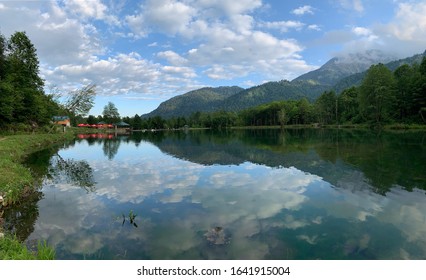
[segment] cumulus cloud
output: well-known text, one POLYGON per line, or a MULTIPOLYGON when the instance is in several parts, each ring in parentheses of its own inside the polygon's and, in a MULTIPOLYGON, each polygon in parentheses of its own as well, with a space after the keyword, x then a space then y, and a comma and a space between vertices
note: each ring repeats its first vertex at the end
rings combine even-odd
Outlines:
POLYGON ((297 15, 314 14, 313 7, 309 5, 306 5, 302 6, 293 10, 292 13, 296 15, 297 15))
POLYGON ((157 53, 157 56, 160 58, 166 59, 167 61, 173 65, 184 65, 188 63, 187 59, 186 59, 175 52, 170 50, 166 51, 157 53))
POLYGON ((397 4, 395 16, 386 23, 374 24, 370 26, 360 26, 350 27, 351 34, 343 32, 335 31, 333 35, 341 34, 340 38, 345 40, 339 41, 344 44, 344 49, 351 52, 372 49, 379 49, 389 53, 404 57, 423 52, 426 44, 426 21, 424 15, 426 12, 426 3, 420 2, 405 2, 397 4))
POLYGON ((228 1, 223 0, 219 1, 203 0, 199 1, 149 0, 136 7, 136 10, 126 14, 120 4, 109 5, 99 0, 91 1, 70 0, 62 2, 53 1, 33 2, 25 7, 13 2, 2 4, 0 15, 5 23, 1 31, 7 36, 13 33, 16 26, 26 30, 30 38, 37 47, 41 64, 41 73, 47 85, 55 84, 67 90, 90 82, 97 84, 98 94, 107 95, 129 93, 174 95, 201 85, 197 80, 205 77, 213 79, 225 79, 245 77, 258 72, 262 80, 290 79, 298 75, 315 68, 307 64, 298 54, 304 49, 296 40, 283 37, 278 37, 267 31, 279 30, 284 33, 291 29, 300 29, 305 25, 298 21, 259 22, 252 13, 264 5, 261 0, 228 1), (127 52, 110 49, 103 39, 116 40, 133 40, 136 46, 141 39, 153 34, 161 34, 179 40, 191 42, 186 50, 184 45, 178 51, 170 43, 166 46, 155 39, 154 43, 148 45, 153 49, 162 48, 167 50, 155 52, 152 60, 137 50, 127 52), (109 29, 100 29, 98 22, 109 24, 109 29), (121 11, 120 17, 122 21, 118 20, 118 11, 121 11), (18 20, 25 17, 26 21, 18 20))
POLYGON ((182 2, 171 0, 150 0, 141 6, 141 10, 138 14, 127 16, 126 19, 128 24, 135 34, 140 37, 146 36, 150 31, 163 32, 172 35, 183 31, 190 22, 196 11, 190 6, 182 2))
POLYGON ((76 14, 80 15, 84 17, 90 17, 98 19, 100 19, 104 18, 107 11, 107 7, 101 2, 98 0, 85 1, 83 0, 66 0, 65 3, 66 7, 76 14))
POLYGON ((387 27, 389 32, 397 38, 402 41, 426 42, 426 17, 424 16, 426 13, 426 3, 422 2, 417 3, 399 3, 398 8, 394 21, 390 23, 387 27))
POLYGON ((178 54, 172 51, 161 52, 156 55, 166 60, 174 66, 183 66, 192 65, 207 68, 202 72, 212 79, 225 79, 244 77, 261 68, 265 73, 265 79, 277 79, 290 78, 315 68, 303 61, 298 54, 303 48, 297 41, 290 39, 278 38, 269 33, 255 29, 277 29, 283 32, 293 29, 299 29, 305 25, 297 21, 265 22, 258 23, 249 13, 262 5, 261 1, 248 0, 244 1, 198 1, 180 2, 169 0, 167 1, 149 1, 146 5, 142 6, 140 14, 127 17, 129 24, 135 34, 146 36, 151 32, 161 32, 175 36, 180 36, 186 40, 191 40, 199 43, 197 47, 178 54), (162 11, 179 5, 179 9, 165 19, 162 11), (217 20, 219 14, 226 17, 222 21, 217 20), (297 65, 289 64, 293 61, 297 61, 297 65), (275 70, 272 72, 268 72, 270 68, 275 70), (265 68, 264 65, 271 65, 265 68), (305 67, 300 67, 301 63, 305 67))

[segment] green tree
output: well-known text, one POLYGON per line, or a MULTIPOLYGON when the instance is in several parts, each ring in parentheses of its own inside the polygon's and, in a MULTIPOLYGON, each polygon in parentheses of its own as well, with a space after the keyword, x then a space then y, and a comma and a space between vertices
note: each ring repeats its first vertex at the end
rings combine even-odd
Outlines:
POLYGON ((107 106, 106 104, 103 110, 103 120, 108 123, 115 123, 120 121, 120 115, 114 103, 110 102, 108 102, 107 106))
POLYGON ((358 90, 355 86, 345 90, 338 96, 338 102, 339 119, 341 123, 350 122, 355 123, 359 121, 359 111, 358 94, 358 90))
POLYGON ((310 122, 311 116, 311 106, 309 102, 306 98, 301 98, 297 103, 298 110, 298 114, 299 120, 301 124, 306 124, 310 122))
POLYGON ((286 112, 285 108, 283 108, 279 110, 277 114, 278 114, 278 120, 280 124, 281 128, 285 128, 284 127, 288 121, 286 112))
POLYGON ((378 64, 370 67, 360 87, 359 97, 360 111, 365 120, 376 125, 381 126, 385 122, 390 120, 395 111, 393 107, 395 103, 395 81, 392 72, 382 64, 378 64))
POLYGON ((63 105, 66 111, 70 113, 71 115, 75 116, 79 115, 83 116, 87 115, 90 110, 93 106, 94 102, 94 99, 96 95, 96 85, 90 84, 80 89, 78 89, 68 93, 68 97, 63 105))
POLYGON ((5 38, 1 33, 0 36, 0 83, 3 79, 4 80, 6 72, 6 55, 7 43, 5 38))
POLYGON ((8 84, 7 89, 14 100, 13 117, 13 121, 35 124, 44 124, 49 122, 51 117, 50 109, 55 107, 51 99, 44 94, 43 87, 44 83, 39 74, 39 63, 36 52, 36 49, 28 37, 25 32, 16 32, 9 39, 7 45, 7 63, 5 79, 8 84))
POLYGON ((334 91, 326 91, 316 100, 315 104, 315 108, 317 112, 319 122, 325 124, 330 124, 336 121, 336 113, 337 99, 336 95, 334 91))
POLYGON ((6 77, 7 66, 6 65, 7 61, 6 56, 7 46, 7 42, 4 36, 0 33, 0 126, 3 126, 8 123, 12 122, 13 118, 14 107, 13 88, 5 79, 6 77))
POLYGON ((416 78, 416 72, 415 67, 405 64, 395 69, 394 73, 396 84, 396 97, 395 107, 397 115, 396 116, 399 120, 404 121, 411 115, 414 99, 414 80, 412 80, 416 78))
POLYGON ((87 119, 87 124, 88 124, 92 125, 97 123, 98 122, 95 116, 91 115, 89 115, 87 119))
POLYGON ((417 80, 415 81, 413 98, 416 105, 415 104, 414 111, 415 111, 421 116, 422 120, 426 123, 426 57, 423 57, 422 63, 420 64, 419 71, 420 74, 417 80))

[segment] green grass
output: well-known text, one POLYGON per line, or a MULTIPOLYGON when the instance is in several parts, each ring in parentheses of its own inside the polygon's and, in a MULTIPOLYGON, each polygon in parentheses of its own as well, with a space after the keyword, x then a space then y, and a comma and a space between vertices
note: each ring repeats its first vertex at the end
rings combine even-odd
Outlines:
POLYGON ((2 196, 4 201, 2 205, 6 206, 17 202, 23 197, 34 189, 35 185, 34 184, 35 180, 32 175, 29 169, 25 167, 22 163, 26 156, 38 150, 45 148, 49 145, 74 138, 74 133, 70 131, 64 134, 60 133, 48 134, 30 134, 14 135, 0 136, 0 196, 2 196))
MULTIPOLYGON (((25 196, 33 191, 37 188, 36 179, 32 176, 31 171, 22 164, 25 157, 34 152, 45 148, 52 144, 74 139, 76 131, 71 129, 66 133, 35 134, 1 135, 0 138, 0 195, 2 198, 0 209, 16 203, 25 198, 25 196)), ((55 258, 55 253, 53 249, 47 246, 46 242, 39 242, 34 251, 29 250, 14 236, 2 233, 0 222, 0 259, 17 260, 31 260, 35 259, 42 260, 51 260, 55 258)))
POLYGON ((44 242, 38 242, 37 247, 35 251, 31 251, 14 236, 10 235, 5 236, 0 238, 0 260, 55 260, 55 251, 44 242))

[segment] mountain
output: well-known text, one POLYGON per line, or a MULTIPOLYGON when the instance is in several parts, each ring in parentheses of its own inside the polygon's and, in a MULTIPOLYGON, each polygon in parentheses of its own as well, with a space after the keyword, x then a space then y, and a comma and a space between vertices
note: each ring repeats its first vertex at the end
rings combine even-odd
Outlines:
POLYGON ((371 50, 364 52, 347 54, 333 58, 318 69, 302 75, 292 81, 311 81, 319 84, 332 86, 345 77, 367 70, 371 65, 379 63, 387 63, 398 58, 395 57, 384 53, 384 52, 377 50, 371 50))
MULTIPOLYGON (((333 85, 332 89, 337 93, 341 93, 345 89, 354 86, 359 86, 362 82, 367 73, 368 68, 364 70, 364 71, 350 75, 341 79, 333 85)), ((395 60, 384 64, 389 70, 394 71, 399 67, 405 64, 411 65, 415 63, 420 64, 422 60, 426 55, 426 51, 421 54, 417 54, 413 56, 402 59, 395 60)))
POLYGON ((227 98, 240 92, 245 89, 235 86, 230 87, 219 87, 215 88, 207 87, 195 90, 172 98, 160 104, 158 108, 151 112, 142 116, 143 117, 149 117, 160 116, 164 118, 183 116, 188 116, 197 111, 208 112, 216 111, 221 108, 222 101, 223 101, 227 98))
POLYGON ((380 51, 374 50, 356 54, 349 54, 331 59, 319 69, 306 73, 291 81, 268 82, 260 85, 245 89, 236 86, 232 87, 204 88, 192 91, 182 95, 174 97, 160 104, 159 107, 150 113, 142 116, 147 117, 160 116, 164 118, 183 116, 188 116, 198 111, 203 112, 211 112, 220 110, 231 111, 238 111, 263 104, 275 101, 290 100, 297 100, 305 97, 312 102, 317 99, 324 91, 333 90, 338 93, 349 87, 360 85, 368 70, 371 65, 379 63, 383 63, 392 71, 404 64, 420 63, 423 57, 426 53, 415 55, 411 57, 403 59, 395 60, 393 56, 387 55, 380 51))
POLYGON ((313 101, 322 93, 330 88, 330 86, 318 84, 311 81, 296 81, 292 82, 285 80, 277 82, 270 82, 244 90, 224 100, 221 109, 227 111, 238 111, 262 104, 269 103, 274 101, 293 100, 297 100, 306 97, 308 100, 313 101))

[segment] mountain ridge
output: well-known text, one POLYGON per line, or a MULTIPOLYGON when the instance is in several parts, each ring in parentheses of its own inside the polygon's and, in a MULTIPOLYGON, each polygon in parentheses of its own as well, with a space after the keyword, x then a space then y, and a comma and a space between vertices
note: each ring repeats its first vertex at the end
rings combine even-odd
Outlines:
POLYGON ((376 50, 372 50, 361 54, 349 54, 345 56, 337 57, 332 58, 319 68, 304 74, 290 81, 286 80, 268 82, 263 84, 244 89, 238 86, 224 87, 206 87, 188 92, 184 94, 176 96, 160 104, 156 109, 149 113, 141 116, 144 118, 159 116, 164 118, 179 117, 187 117, 196 112, 231 111, 240 111, 251 107, 276 101, 291 100, 306 98, 310 101, 315 101, 324 91, 333 90, 338 93, 349 87, 359 85, 362 81, 370 66, 375 64, 382 63, 393 71, 402 64, 411 64, 416 62, 420 62, 422 57, 426 55, 426 51, 422 54, 417 54, 406 58, 388 61, 393 57, 376 50), (350 61, 359 61, 349 68, 350 61))

